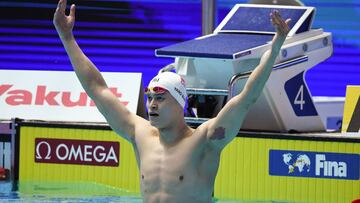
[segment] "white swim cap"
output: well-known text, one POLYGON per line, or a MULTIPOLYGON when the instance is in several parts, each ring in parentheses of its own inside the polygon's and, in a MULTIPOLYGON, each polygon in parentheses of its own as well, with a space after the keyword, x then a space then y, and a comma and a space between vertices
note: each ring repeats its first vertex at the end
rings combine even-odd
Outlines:
POLYGON ((179 75, 175 73, 171 72, 162 72, 153 78, 149 84, 148 88, 151 89, 155 87, 161 87, 167 90, 177 101, 184 109, 187 95, 186 91, 185 80, 179 75))

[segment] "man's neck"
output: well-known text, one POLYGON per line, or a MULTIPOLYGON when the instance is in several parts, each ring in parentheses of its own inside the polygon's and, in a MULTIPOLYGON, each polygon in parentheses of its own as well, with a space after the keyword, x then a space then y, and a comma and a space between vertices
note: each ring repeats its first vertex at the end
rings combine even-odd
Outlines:
POLYGON ((189 128, 185 122, 184 118, 175 122, 174 123, 174 124, 170 126, 165 128, 159 129, 160 135, 160 141, 165 145, 173 145, 175 144, 184 137, 186 136, 189 130, 189 128))

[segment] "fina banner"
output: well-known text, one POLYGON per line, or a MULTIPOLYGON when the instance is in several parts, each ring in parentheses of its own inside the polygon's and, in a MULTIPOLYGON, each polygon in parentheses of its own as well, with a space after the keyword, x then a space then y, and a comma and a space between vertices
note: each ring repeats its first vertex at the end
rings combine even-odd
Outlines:
POLYGON ((269 175, 280 176, 302 177, 321 178, 344 179, 353 180, 359 180, 360 154, 333 153, 325 152, 294 151, 284 150, 269 150, 269 175))
MULTIPOLYGON (((15 117, 26 119, 32 119, 56 121, 98 122, 105 122, 105 119, 97 109, 93 101, 88 96, 83 89, 74 72, 60 71, 45 71, 23 70, 0 70, 0 119, 8 120, 15 117)), ((139 99, 139 95, 141 83, 141 73, 126 73, 104 72, 102 74, 108 86, 114 94, 131 112, 136 113, 139 99)))

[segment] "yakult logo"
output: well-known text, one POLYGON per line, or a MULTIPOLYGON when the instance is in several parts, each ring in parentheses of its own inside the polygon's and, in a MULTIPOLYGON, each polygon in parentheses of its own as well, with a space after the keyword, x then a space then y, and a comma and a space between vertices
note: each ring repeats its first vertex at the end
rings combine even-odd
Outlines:
POLYGON ((120 147, 118 142, 91 141, 79 140, 59 139, 55 139, 35 138, 35 162, 40 163, 47 163, 70 164, 92 165, 105 166, 119 166, 119 153, 120 147))
MULTIPOLYGON (((88 96, 85 92, 76 93, 68 91, 63 91, 49 90, 47 86, 43 85, 38 85, 34 93, 30 90, 22 89, 18 89, 11 84, 0 84, 0 99, 5 101, 6 104, 11 106, 28 105, 40 105, 59 106, 68 107, 95 106, 95 104, 88 96)), ((111 87, 113 88, 109 88, 116 97, 121 98, 122 94, 118 92, 117 88, 111 87)), ((121 101, 125 106, 129 103, 126 101, 121 101)))

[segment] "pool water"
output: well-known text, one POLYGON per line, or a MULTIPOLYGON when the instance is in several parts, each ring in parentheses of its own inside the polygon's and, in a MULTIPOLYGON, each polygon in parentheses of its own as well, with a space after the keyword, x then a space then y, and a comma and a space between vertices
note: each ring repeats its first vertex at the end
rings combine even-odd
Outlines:
MULTIPOLYGON (((86 203, 90 202, 103 203, 142 203, 143 201, 139 193, 132 193, 128 191, 96 183, 82 182, 27 182, 23 181, 19 183, 5 182, 0 182, 0 202, 67 202, 86 203)), ((276 203, 273 201, 251 201, 229 200, 220 200, 214 198, 212 202, 221 203, 256 203, 254 202, 263 203, 267 202, 276 203)))
POLYGON ((143 201, 140 194, 133 193, 123 190, 95 183, 67 182, 62 183, 60 182, 24 182, 18 183, 4 182, 0 182, 0 202, 101 202, 107 202, 142 203, 143 201))

